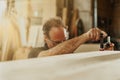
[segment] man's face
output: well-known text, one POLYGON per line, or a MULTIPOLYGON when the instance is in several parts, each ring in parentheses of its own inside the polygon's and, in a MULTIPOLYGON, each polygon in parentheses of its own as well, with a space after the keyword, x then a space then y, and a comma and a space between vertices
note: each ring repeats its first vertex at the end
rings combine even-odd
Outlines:
POLYGON ((52 27, 50 31, 49 32, 49 39, 48 36, 45 40, 48 46, 48 48, 51 48, 62 42, 66 40, 64 32, 64 28, 62 27, 52 27))

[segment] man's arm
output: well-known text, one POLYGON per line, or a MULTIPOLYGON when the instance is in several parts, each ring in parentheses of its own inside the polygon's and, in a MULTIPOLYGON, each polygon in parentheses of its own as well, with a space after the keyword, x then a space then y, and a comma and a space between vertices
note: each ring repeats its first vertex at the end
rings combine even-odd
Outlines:
MULTIPOLYGON (((38 57, 45 56, 49 56, 63 54, 71 53, 79 47, 79 46, 87 41, 92 40, 98 40, 99 39, 99 35, 101 31, 99 29, 97 30, 92 29, 90 30, 86 33, 82 34, 82 35, 75 38, 71 39, 59 44, 56 46, 48 50, 40 52, 38 56, 38 57)), ((106 37, 106 33, 103 32, 103 33, 106 37)))
POLYGON ((61 43, 54 47, 48 50, 44 51, 43 51, 40 53, 39 53, 38 57, 43 56, 48 56, 55 55, 64 54, 71 53, 76 49, 83 43, 87 41, 89 38, 85 36, 87 35, 85 34, 84 34, 80 36, 69 40, 65 41, 62 43, 61 43))

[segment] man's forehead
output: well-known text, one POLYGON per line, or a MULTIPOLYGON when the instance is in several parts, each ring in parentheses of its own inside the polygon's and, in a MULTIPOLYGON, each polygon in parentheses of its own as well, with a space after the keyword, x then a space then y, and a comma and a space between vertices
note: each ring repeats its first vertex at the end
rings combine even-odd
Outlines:
POLYGON ((55 27, 51 28, 51 29, 49 33, 50 38, 55 39, 63 39, 65 37, 64 32, 64 28, 62 27, 55 27))
POLYGON ((50 31, 50 35, 51 33, 55 34, 58 34, 64 32, 64 28, 62 27, 52 27, 50 31))

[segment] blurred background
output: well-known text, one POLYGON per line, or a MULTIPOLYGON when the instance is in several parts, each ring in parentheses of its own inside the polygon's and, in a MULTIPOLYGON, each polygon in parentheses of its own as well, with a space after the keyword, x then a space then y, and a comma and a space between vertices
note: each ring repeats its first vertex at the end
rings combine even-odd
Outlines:
POLYGON ((44 45, 44 43, 42 31, 42 27, 45 21, 50 18, 53 17, 61 17, 65 25, 68 26, 69 38, 69 39, 78 36, 87 31, 91 28, 94 27, 95 21, 95 16, 93 15, 97 14, 97 18, 96 16, 97 22, 97 27, 105 31, 112 37, 112 41, 116 44, 116 50, 119 50, 120 34, 120 0, 5 0, 0 0, 0 59, 1 61, 12 60, 14 55, 15 51, 21 47, 40 47, 44 45), (97 1, 97 7, 94 6, 95 1, 97 1), (97 8, 97 13, 95 13, 95 11, 97 8))

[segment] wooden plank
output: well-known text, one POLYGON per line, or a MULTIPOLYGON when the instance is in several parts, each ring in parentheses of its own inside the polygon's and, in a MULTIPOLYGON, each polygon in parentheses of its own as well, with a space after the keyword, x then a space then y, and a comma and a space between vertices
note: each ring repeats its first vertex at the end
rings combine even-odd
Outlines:
POLYGON ((0 63, 0 80, 102 80, 117 80, 120 78, 119 73, 120 75, 120 58, 119 60, 120 55, 120 51, 97 51, 93 52, 73 54, 67 54, 59 56, 55 56, 40 58, 24 60, 14 61, 8 62, 4 62, 0 63))

